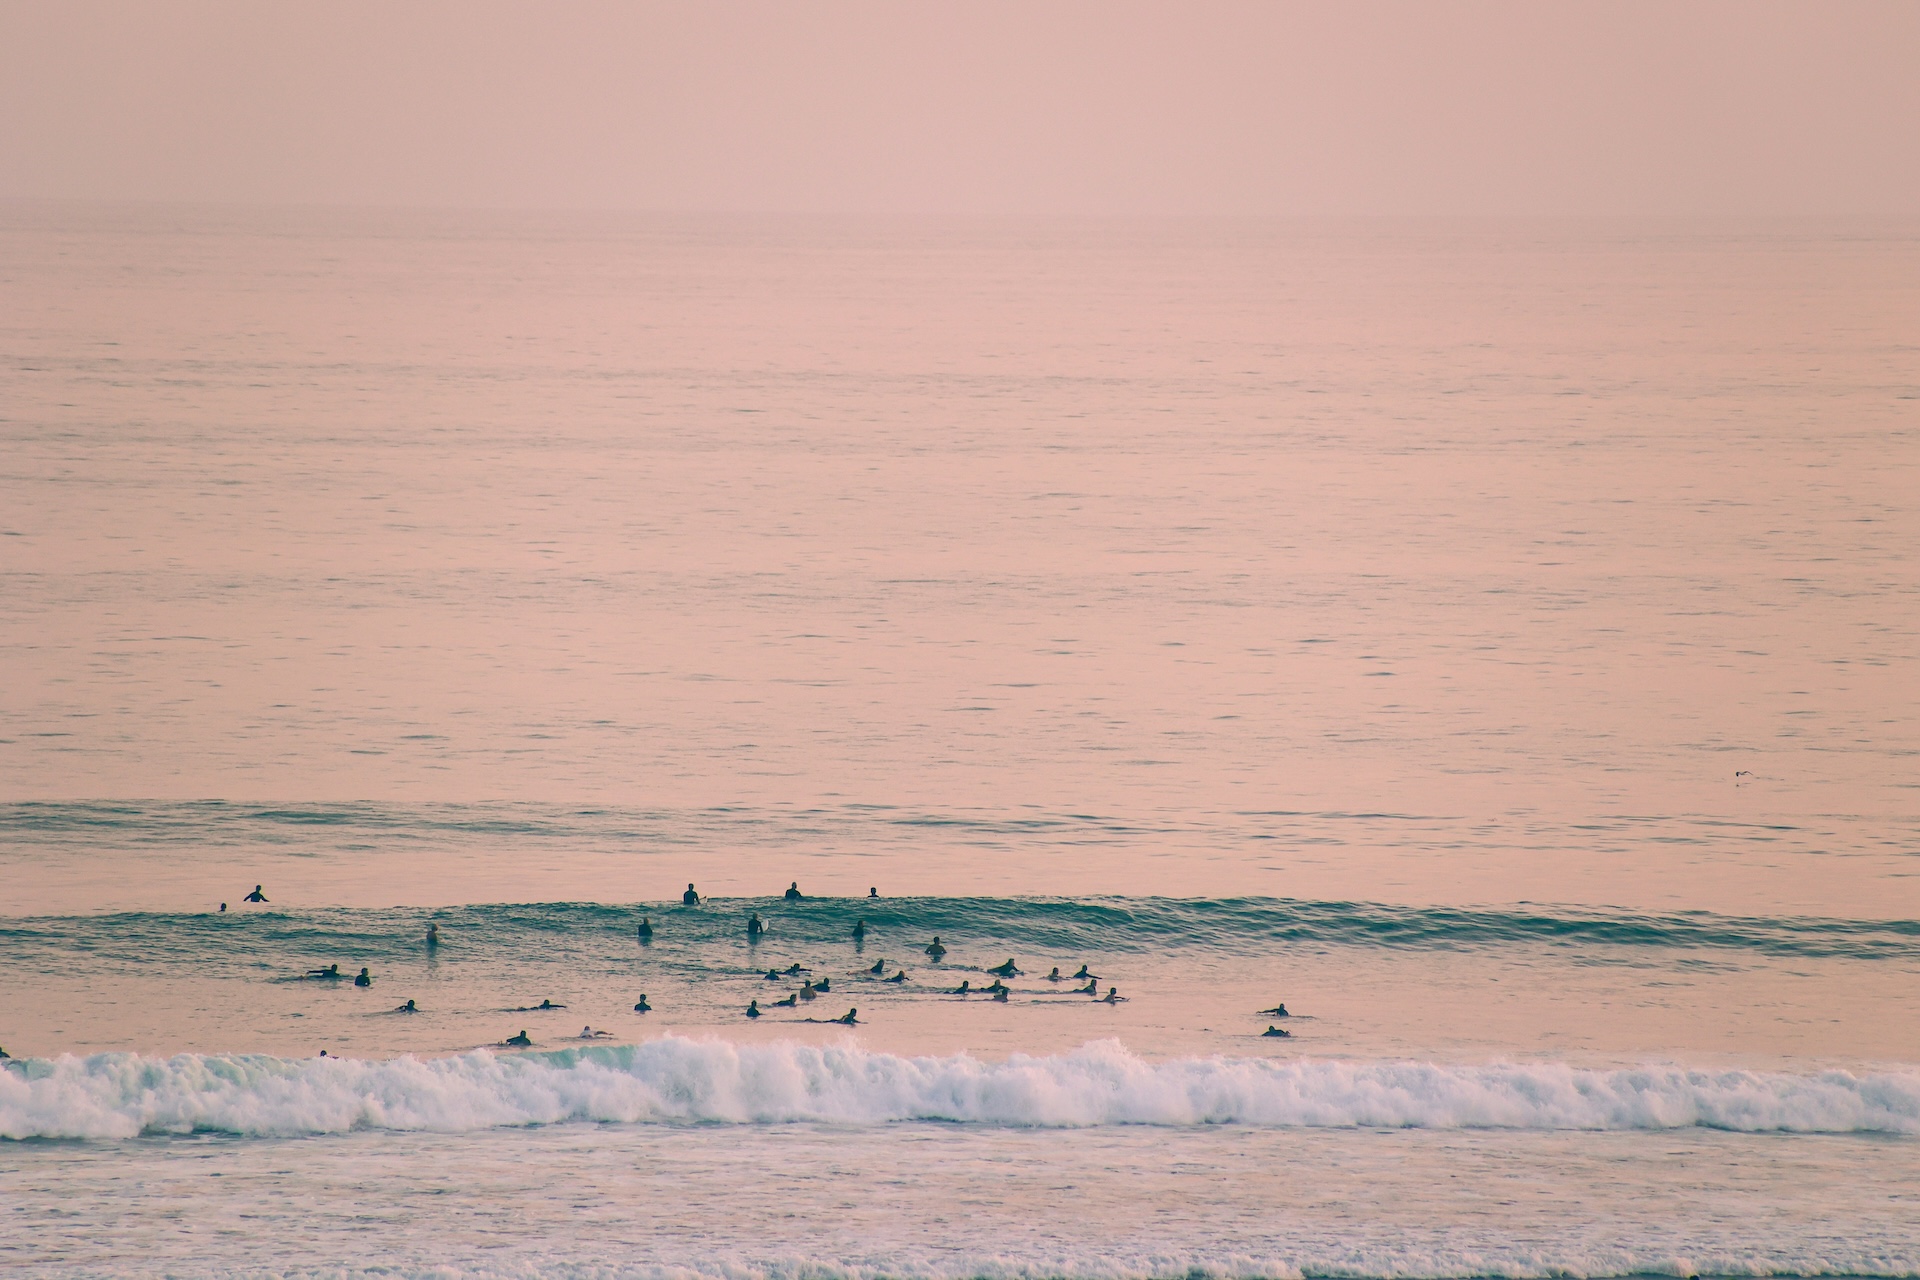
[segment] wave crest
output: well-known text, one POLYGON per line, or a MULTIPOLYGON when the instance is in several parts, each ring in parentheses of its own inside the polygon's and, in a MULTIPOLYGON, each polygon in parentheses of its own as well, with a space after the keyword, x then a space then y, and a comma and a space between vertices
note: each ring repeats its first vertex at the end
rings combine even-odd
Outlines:
POLYGON ((1236 1124, 1277 1127, 1368 1127, 1640 1130, 1702 1127, 1755 1132, 1920 1134, 1920 1072, 1792 1074, 1660 1066, 1602 1070, 1557 1063, 1442 1065, 1422 1062, 1208 1058, 1143 1060, 1112 1040, 1069 1053, 986 1062, 968 1055, 920 1057, 790 1043, 751 1045, 668 1036, 641 1044, 511 1056, 480 1050, 441 1059, 286 1059, 260 1055, 100 1055, 28 1061, 0 1073, 0 1137, 116 1140, 147 1134, 214 1132, 248 1136, 286 1136, 372 1129, 446 1132, 566 1122, 760 1124, 802 1122, 859 1125, 920 1121, 1041 1127, 1236 1124))

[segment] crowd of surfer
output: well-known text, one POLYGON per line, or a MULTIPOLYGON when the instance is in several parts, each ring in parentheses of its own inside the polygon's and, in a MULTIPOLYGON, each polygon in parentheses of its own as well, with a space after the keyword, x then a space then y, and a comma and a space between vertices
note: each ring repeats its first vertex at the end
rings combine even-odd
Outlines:
MULTIPOLYGON (((768 1000, 763 1008, 759 997, 749 999, 742 1016, 757 1021, 773 1010, 797 1010, 824 996, 835 994, 830 976, 813 977, 813 970, 795 962, 784 968, 768 967, 763 976, 766 982, 801 984, 780 998, 768 1000)), ((1102 978, 1083 963, 1070 975, 1054 965, 1040 980, 1052 985, 1034 994, 1089 997, 1093 1002, 1114 1005, 1128 1001, 1113 984, 1101 993, 1102 978)), ((1007 980, 1027 976, 1013 956, 984 971, 993 981, 977 987, 970 978, 962 978, 957 986, 937 988, 927 994, 962 998, 983 997, 993 1002, 1007 1003, 1014 993, 1007 980)), ((308 970, 294 980, 329 983, 340 982, 366 989, 374 984, 369 967, 362 967, 356 975, 348 975, 336 963, 308 970)), ((883 958, 846 976, 903 987, 913 981, 909 970, 883 958)), ((744 929, 749 945, 761 943, 769 929, 757 911, 750 911, 744 929)), ((565 1010, 567 1006, 544 997, 540 1002, 501 1010, 513 1013, 545 1013, 565 1010)), ((861 1026, 856 1005, 839 1017, 797 1019, 811 1024, 861 1026)), ((936 934, 921 950, 929 965, 940 966, 949 950, 936 934)), ((636 938, 643 947, 652 944, 656 934, 650 916, 643 916, 636 926, 636 938)), ((499 1042, 497 1047, 524 1048, 536 1044, 525 1028, 499 1042)), ((572 1039, 591 1041, 617 1038, 614 1033, 587 1025, 572 1039)), ((869 929, 863 917, 855 922, 850 935, 856 950, 863 949, 869 929)), ((438 923, 429 923, 424 944, 431 954, 442 945, 438 923)), ((705 899, 690 882, 682 896, 683 906, 703 906, 705 899)), ((414 997, 387 1012, 403 1016, 421 1013, 414 997)), ((792 882, 782 896, 787 903, 806 901, 796 882, 792 882)), ((1258 1013, 1283 1020, 1291 1016, 1284 1002, 1258 1013)), ((634 1013, 647 1014, 655 1010, 644 992, 633 1006, 634 1013)), ((1289 1037, 1289 1032, 1269 1022, 1263 1037, 1289 1037)), ((253 903, 268 902, 258 884, 243 900, 253 903)), ((869 889, 868 899, 879 898, 877 887, 869 889)))

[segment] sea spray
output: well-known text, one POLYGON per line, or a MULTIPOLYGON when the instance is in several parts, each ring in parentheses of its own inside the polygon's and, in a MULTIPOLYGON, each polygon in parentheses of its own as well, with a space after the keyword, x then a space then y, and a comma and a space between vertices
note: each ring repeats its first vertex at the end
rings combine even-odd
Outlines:
POLYGON ((988 1061, 969 1055, 917 1057, 787 1042, 757 1045, 666 1036, 640 1044, 508 1056, 482 1050, 436 1059, 289 1059, 260 1055, 179 1055, 167 1058, 115 1053, 20 1062, 0 1075, 0 1137, 114 1139, 149 1134, 212 1132, 251 1136, 285 1136, 371 1129, 446 1132, 567 1122, 709 1124, 820 1123, 865 1126, 914 1121, 1062 1128, 1108 1125, 1653 1130, 1699 1127, 1752 1132, 1920 1134, 1920 1071, 1792 1073, 1694 1069, 1666 1065, 1600 1070, 1550 1062, 1455 1065, 1390 1060, 1275 1060, 1214 1057, 1149 1060, 1107 1040, 1065 1054, 988 1061))

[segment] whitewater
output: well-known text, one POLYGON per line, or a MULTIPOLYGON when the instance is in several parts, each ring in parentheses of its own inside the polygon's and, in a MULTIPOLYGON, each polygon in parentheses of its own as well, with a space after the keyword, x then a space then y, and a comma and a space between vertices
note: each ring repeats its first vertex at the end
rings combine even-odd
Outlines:
POLYGON ((289 1060, 253 1055, 150 1057, 122 1053, 19 1063, 0 1078, 0 1137, 108 1139, 207 1132, 262 1138, 377 1130, 451 1132, 566 1122, 713 1124, 821 1123, 860 1126, 916 1121, 1065 1128, 1106 1125, 1658 1130, 1701 1127, 1743 1132, 1920 1134, 1920 1072, 1790 1074, 1657 1067, 1603 1071, 1558 1064, 1505 1064, 1469 1067, 1410 1062, 1247 1061, 1218 1058, 1148 1062, 1110 1041, 1058 1056, 910 1058, 847 1047, 747 1045, 666 1037, 635 1045, 511 1057, 480 1051, 440 1060, 289 1060))

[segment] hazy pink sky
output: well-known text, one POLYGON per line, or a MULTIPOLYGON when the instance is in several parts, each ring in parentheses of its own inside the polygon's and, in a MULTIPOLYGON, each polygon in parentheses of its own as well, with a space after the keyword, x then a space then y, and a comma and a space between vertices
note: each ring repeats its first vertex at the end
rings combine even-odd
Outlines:
POLYGON ((0 3, 0 197, 745 210, 1162 213, 1920 214, 1920 3, 1113 3, 473 3, 0 3))

